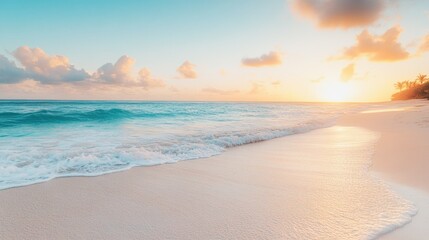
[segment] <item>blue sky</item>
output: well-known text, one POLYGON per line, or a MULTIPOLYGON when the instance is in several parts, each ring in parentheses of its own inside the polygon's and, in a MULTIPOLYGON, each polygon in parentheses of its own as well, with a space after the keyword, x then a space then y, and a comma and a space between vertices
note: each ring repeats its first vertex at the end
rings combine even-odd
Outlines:
POLYGON ((241 52, 247 52, 252 49, 257 55, 282 41, 278 38, 288 31, 281 22, 285 22, 285 5, 283 1, 274 1, 270 4, 265 4, 261 1, 107 1, 40 1, 11 1, 1 6, 1 32, 8 33, 7 37, 0 40, 4 49, 12 50, 21 45, 36 46, 41 47, 48 52, 54 52, 63 54, 89 68, 98 68, 101 63, 116 60, 120 55, 127 54, 132 55, 140 61, 155 65, 162 64, 167 60, 180 62, 185 58, 212 58, 223 52, 237 52, 237 57, 242 58, 241 52), (266 47, 259 43, 262 42, 268 43, 266 47))
MULTIPOLYGON (((143 99, 162 99, 203 100, 207 94, 201 93, 201 89, 212 88, 225 91, 220 97, 210 95, 210 99, 242 100, 324 100, 309 97, 302 91, 318 91, 314 80, 335 81, 344 66, 350 63, 346 61, 326 61, 329 57, 337 55, 345 48, 354 44, 356 36, 365 29, 375 34, 381 34, 393 26, 400 26, 403 30, 400 36, 400 42, 410 52, 414 52, 422 38, 429 33, 429 1, 387 1, 382 16, 369 25, 346 28, 322 29, 292 9, 292 1, 282 0, 263 1, 259 0, 175 1, 171 0, 145 1, 54 1, 50 0, 30 1, 2 1, 0 9, 1 54, 13 61, 12 52, 22 46, 43 49, 47 54, 66 56, 72 65, 92 73, 106 63, 115 63, 123 54, 135 59, 135 72, 144 67, 150 69, 151 73, 166 82, 164 90, 145 91, 143 99), (272 51, 283 53, 282 65, 274 67, 252 68, 242 67, 241 58, 257 57, 272 51), (199 77, 194 80, 178 80, 177 68, 186 60, 194 63, 199 77), (258 85, 264 86, 260 96, 246 94, 258 85), (226 91, 240 91, 240 96, 227 96, 226 91), (274 82, 281 82, 275 90, 270 84, 274 82)), ((365 75, 369 76, 367 81, 378 81, 378 87, 388 84, 391 91, 393 83, 421 71, 429 71, 423 63, 427 59, 427 55, 395 63, 376 63, 358 59, 351 61, 357 65, 356 78, 360 79, 365 75), (404 69, 392 75, 387 69, 394 67, 404 69), (385 72, 389 79, 380 79, 385 72)), ((380 97, 363 95, 352 100, 385 100, 391 92, 383 92, 380 97)), ((8 86, 8 95, 3 90, 3 97, 20 97, 23 92, 9 93, 13 86, 8 86)), ((124 98, 123 95, 94 94, 94 98, 124 98)), ((66 93, 67 98, 81 98, 79 94, 75 95, 66 93)), ((361 85, 364 80, 356 80, 354 84, 361 85)), ((37 98, 39 93, 28 94, 37 98)))

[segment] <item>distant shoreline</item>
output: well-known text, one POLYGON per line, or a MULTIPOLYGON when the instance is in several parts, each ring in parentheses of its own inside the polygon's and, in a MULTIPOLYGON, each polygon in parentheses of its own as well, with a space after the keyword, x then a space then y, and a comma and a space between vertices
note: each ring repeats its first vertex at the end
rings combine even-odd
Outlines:
POLYGON ((425 75, 419 74, 414 81, 407 81, 397 82, 394 86, 400 91, 392 95, 392 100, 400 100, 421 99, 429 99, 429 79, 427 75, 425 75))

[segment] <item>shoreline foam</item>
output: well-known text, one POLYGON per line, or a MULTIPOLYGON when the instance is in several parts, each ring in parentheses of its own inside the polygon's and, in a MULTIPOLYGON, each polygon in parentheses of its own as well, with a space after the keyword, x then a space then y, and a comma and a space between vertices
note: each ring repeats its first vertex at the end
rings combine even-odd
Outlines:
POLYGON ((156 165, 209 157, 220 154, 229 148, 309 131, 333 125, 336 117, 347 109, 341 104, 326 106, 322 104, 272 104, 170 103, 152 103, 70 102, 29 103, 12 102, 0 102, 0 154, 0 190, 44 182, 60 177, 85 176, 97 176, 114 172, 127 170, 133 167, 156 165))
POLYGON ((426 226, 429 219, 429 175, 427 174, 429 170, 429 162, 425 158, 428 154, 429 144, 426 137, 429 136, 429 102, 425 100, 409 100, 390 104, 397 107, 386 109, 382 108, 377 111, 368 111, 362 114, 349 114, 342 118, 337 125, 346 126, 360 126, 380 133, 381 137, 378 142, 376 148, 371 169, 376 175, 386 179, 393 190, 414 203, 418 209, 417 215, 413 218, 412 222, 396 230, 383 235, 380 239, 385 240, 419 239, 424 240, 429 236, 429 230, 426 226))

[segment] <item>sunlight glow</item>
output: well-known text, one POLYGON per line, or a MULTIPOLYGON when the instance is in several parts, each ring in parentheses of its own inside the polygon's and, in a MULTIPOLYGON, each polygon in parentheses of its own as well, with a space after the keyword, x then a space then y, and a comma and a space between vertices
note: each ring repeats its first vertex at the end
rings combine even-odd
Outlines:
POLYGON ((355 91, 352 84, 346 82, 336 81, 330 81, 332 82, 327 82, 322 86, 321 93, 321 97, 322 101, 337 102, 343 102, 352 101, 355 91))

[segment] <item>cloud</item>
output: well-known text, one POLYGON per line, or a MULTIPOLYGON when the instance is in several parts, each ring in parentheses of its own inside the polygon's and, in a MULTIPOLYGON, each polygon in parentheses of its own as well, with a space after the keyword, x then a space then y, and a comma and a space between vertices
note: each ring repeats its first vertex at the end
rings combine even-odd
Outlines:
POLYGON ((348 65, 342 69, 341 76, 341 80, 346 82, 350 80, 354 77, 355 71, 355 66, 354 64, 350 64, 348 65))
POLYGON ((150 89, 157 88, 161 88, 165 87, 165 84, 161 79, 153 78, 149 69, 145 68, 142 68, 139 72, 139 76, 138 81, 144 89, 148 90, 150 89))
POLYGON ((160 79, 154 78, 151 73, 149 69, 145 68, 140 69, 137 76, 134 76, 133 71, 135 60, 129 56, 123 55, 125 56, 120 57, 115 64, 109 63, 105 64, 99 68, 93 78, 104 83, 109 84, 113 84, 122 86, 127 87, 141 87, 147 90, 155 88, 160 88, 165 87, 165 83, 160 79))
POLYGON ((353 47, 346 48, 341 56, 337 57, 337 59, 355 59, 361 57, 366 57, 368 60, 378 62, 388 62, 404 60, 408 58, 410 54, 398 41, 398 39, 402 31, 400 27, 392 27, 383 34, 378 36, 370 33, 366 30, 362 31, 356 38, 357 42, 353 47))
POLYGON ((242 59, 242 63, 244 66, 251 67, 258 67, 271 66, 278 65, 282 63, 282 55, 281 53, 272 51, 273 52, 271 52, 267 54, 263 54, 262 56, 255 58, 244 58, 242 59))
POLYGON ((208 87, 210 88, 204 88, 203 87, 202 92, 204 92, 212 94, 227 95, 236 94, 234 93, 239 93, 239 91, 237 90, 223 90, 215 88, 208 87))
POLYGON ((89 78, 89 74, 85 71, 83 69, 79 70, 69 63, 69 61, 67 57, 56 55, 50 56, 45 53, 42 49, 38 48, 31 48, 27 46, 22 46, 15 50, 12 54, 21 64, 23 66, 27 76, 35 80, 45 84, 55 84, 63 82, 76 82, 85 80, 89 78))
POLYGON ((93 77, 102 81, 102 82, 114 84, 132 83, 134 79, 132 76, 132 71, 135 61, 131 57, 125 56, 120 57, 115 64, 107 63, 100 67, 97 72, 93 77))
POLYGON ((140 87, 147 90, 166 86, 161 79, 153 78, 148 68, 142 68, 137 75, 133 74, 133 69, 135 61, 130 57, 124 55, 117 60, 115 64, 109 63, 103 65, 92 75, 83 69, 79 70, 69 63, 68 57, 56 55, 51 56, 47 54, 40 48, 32 48, 23 46, 13 51, 12 56, 20 63, 22 67, 17 66, 15 62, 8 59, 4 56, 0 54, 0 84, 16 84, 28 80, 32 80, 41 84, 77 84, 84 85, 88 87, 103 87, 103 85, 112 85, 124 87, 140 87))
POLYGON ((385 6, 385 0, 293 0, 292 3, 295 10, 303 16, 312 20, 321 28, 341 28, 345 29, 354 27, 367 26, 375 22, 380 16, 385 6))
POLYGON ((29 76, 27 72, 23 69, 22 68, 18 68, 14 62, 10 61, 5 57, 2 55, 0 55, 0 83, 7 84, 18 83, 24 81, 24 80, 29 78, 29 76))
POLYGON ((420 44, 419 51, 420 53, 427 52, 429 51, 429 35, 427 35, 427 37, 426 35, 422 41, 421 46, 420 44))
POLYGON ((188 61, 185 61, 182 65, 177 68, 177 70, 183 78, 189 79, 193 79, 197 78, 197 73, 195 69, 195 65, 188 61))

